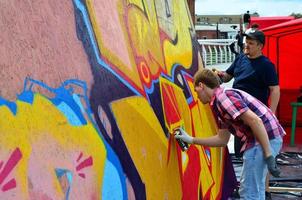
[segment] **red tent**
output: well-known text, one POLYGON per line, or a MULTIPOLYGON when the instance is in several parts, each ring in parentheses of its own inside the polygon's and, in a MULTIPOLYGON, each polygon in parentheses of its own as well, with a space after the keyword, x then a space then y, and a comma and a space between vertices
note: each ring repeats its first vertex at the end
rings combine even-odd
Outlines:
POLYGON ((259 29, 264 29, 264 28, 272 26, 278 24, 283 23, 292 20, 296 19, 292 16, 279 16, 277 17, 251 17, 250 24, 250 25, 255 24, 255 23, 259 25, 259 29))
MULTIPOLYGON (((283 124, 290 124, 291 120, 291 110, 290 102, 296 102, 299 94, 299 89, 302 85, 302 19, 296 19, 283 23, 273 26, 267 28, 262 30, 266 36, 266 42, 263 53, 270 58, 270 60, 275 64, 279 76, 279 80, 281 91, 281 96, 279 104, 278 113, 278 117, 283 124)), ((302 120, 302 116, 300 113, 298 121, 301 125, 302 120)))

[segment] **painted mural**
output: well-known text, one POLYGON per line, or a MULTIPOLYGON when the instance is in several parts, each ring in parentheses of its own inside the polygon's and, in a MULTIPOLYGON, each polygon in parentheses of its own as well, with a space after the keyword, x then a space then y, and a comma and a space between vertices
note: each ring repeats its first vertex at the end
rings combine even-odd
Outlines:
POLYGON ((227 166, 227 151, 223 148, 212 148, 192 146, 186 152, 182 152, 172 134, 174 128, 181 126, 191 135, 205 137, 213 135, 217 129, 210 108, 198 102, 193 85, 193 75, 203 64, 187 4, 185 0, 48 0, 20 1, 19 0, 0 1, 0 196, 1 200, 52 200, 139 199, 224 199, 226 187, 232 187, 233 177, 227 166))

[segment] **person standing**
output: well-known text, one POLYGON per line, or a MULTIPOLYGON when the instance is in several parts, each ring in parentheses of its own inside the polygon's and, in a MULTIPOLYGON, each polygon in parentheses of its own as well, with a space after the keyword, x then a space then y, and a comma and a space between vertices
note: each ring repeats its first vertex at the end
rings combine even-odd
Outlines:
POLYGON ((237 41, 232 42, 229 46, 231 52, 235 54, 235 57, 239 55, 240 54, 236 51, 235 47, 235 43, 237 41))
POLYGON ((238 31, 238 32, 235 38, 237 40, 237 44, 239 47, 239 52, 242 53, 243 49, 243 39, 242 30, 238 31))
POLYGON ((247 30, 250 23, 250 19, 251 17, 249 12, 248 10, 245 14, 244 12, 243 19, 243 26, 244 30, 242 31, 246 31, 247 30))
POLYGON ((277 167, 275 157, 281 149, 285 132, 279 123, 276 117, 271 110, 254 97, 243 91, 235 89, 227 89, 220 87, 217 75, 212 71, 208 69, 202 69, 195 74, 194 79, 194 89, 197 94, 199 100, 204 104, 209 104, 218 123, 219 130, 215 136, 206 138, 192 137, 184 129, 180 128, 181 134, 173 136, 187 143, 192 144, 213 147, 217 147, 226 146, 229 140, 231 133, 243 138, 244 142, 243 151, 243 164, 241 176, 239 193, 241 199, 246 199, 261 200, 265 199, 265 176, 268 170, 274 177, 279 177, 280 171, 277 167))
MULTIPOLYGON (((250 94, 255 97, 270 108, 275 115, 277 107, 280 97, 280 90, 278 78, 275 68, 274 64, 266 57, 262 53, 262 49, 265 44, 265 36, 263 32, 257 29, 251 29, 243 34, 246 38, 246 43, 244 46, 244 52, 237 57, 231 65, 225 72, 221 71, 217 71, 217 73, 223 82, 228 82, 234 77, 233 88, 242 90, 250 94)), ((242 145, 241 138, 235 137, 234 150, 235 148, 235 157, 242 157, 241 151, 242 145)), ((268 200, 270 195, 268 189, 268 179, 267 181, 267 192, 268 200)))

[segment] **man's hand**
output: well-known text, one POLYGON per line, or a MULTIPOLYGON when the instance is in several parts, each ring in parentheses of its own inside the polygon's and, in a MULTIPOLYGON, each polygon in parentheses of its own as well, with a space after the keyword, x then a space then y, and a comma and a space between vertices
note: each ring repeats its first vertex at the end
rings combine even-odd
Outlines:
POLYGON ((221 84, 225 81, 223 81, 223 76, 224 78, 225 72, 224 71, 220 71, 214 68, 212 68, 212 71, 218 76, 220 84, 221 84))
POLYGON ((224 71, 220 71, 215 68, 212 68, 212 71, 218 75, 219 77, 223 77, 225 73, 224 71))
POLYGON ((177 131, 181 132, 179 134, 175 134, 175 138, 178 139, 180 139, 185 142, 189 144, 192 144, 193 142, 193 137, 192 137, 185 132, 182 128, 180 128, 175 131, 177 131))
POLYGON ((280 177, 280 173, 281 173, 280 169, 278 168, 274 157, 272 155, 268 157, 265 160, 267 164, 269 172, 275 177, 280 177))

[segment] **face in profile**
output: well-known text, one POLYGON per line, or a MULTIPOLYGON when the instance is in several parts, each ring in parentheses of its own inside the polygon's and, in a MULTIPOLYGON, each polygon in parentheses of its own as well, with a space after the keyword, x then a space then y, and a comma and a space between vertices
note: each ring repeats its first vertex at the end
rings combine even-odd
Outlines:
POLYGON ((199 100, 204 104, 206 104, 210 102, 210 99, 207 94, 205 90, 205 86, 201 83, 200 83, 196 86, 195 86, 194 90, 196 93, 199 100))

